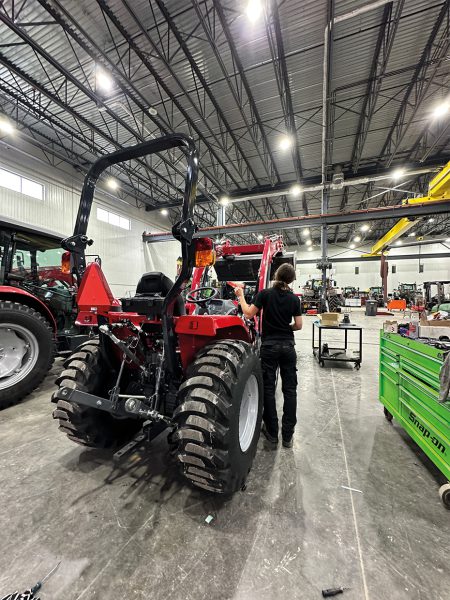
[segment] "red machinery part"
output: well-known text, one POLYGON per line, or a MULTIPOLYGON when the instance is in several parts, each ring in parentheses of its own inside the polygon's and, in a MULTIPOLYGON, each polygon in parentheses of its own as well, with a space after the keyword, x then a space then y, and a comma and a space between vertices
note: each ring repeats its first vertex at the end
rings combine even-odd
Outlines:
POLYGON ((0 300, 4 300, 15 301, 26 305, 40 312, 49 322, 53 330, 55 337, 57 333, 57 326, 53 315, 47 305, 35 296, 27 291, 15 286, 0 286, 0 300))
POLYGON ((252 341, 250 334, 243 321, 240 317, 236 316, 208 315, 199 315, 197 316, 188 315, 175 318, 175 331, 178 337, 182 366, 184 370, 188 367, 200 350, 206 345, 215 340, 228 339, 241 340, 251 343, 252 341))
POLYGON ((77 304, 79 311, 77 319, 77 325, 81 325, 92 326, 97 324, 97 314, 102 314, 106 315, 109 311, 121 306, 120 301, 114 297, 99 264, 94 262, 87 266, 77 294, 77 304))

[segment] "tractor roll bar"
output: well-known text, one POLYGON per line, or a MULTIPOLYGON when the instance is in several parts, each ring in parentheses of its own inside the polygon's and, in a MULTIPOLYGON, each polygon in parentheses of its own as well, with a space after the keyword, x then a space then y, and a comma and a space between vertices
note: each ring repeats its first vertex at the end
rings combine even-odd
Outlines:
POLYGON ((174 284, 165 297, 162 309, 162 322, 164 349, 164 355, 168 371, 175 375, 179 375, 179 366, 177 361, 173 314, 175 302, 184 286, 191 276, 195 258, 195 245, 192 240, 197 228, 194 221, 194 212, 198 174, 198 153, 191 138, 183 134, 172 134, 149 141, 102 156, 91 166, 85 178, 75 225, 73 236, 62 241, 63 248, 70 251, 73 261, 73 269, 79 284, 81 276, 86 267, 85 249, 87 245, 91 245, 92 241, 86 235, 96 184, 101 173, 109 166, 129 160, 177 147, 181 147, 187 150, 187 166, 181 218, 172 228, 172 234, 181 244, 182 266, 174 284))
POLYGON ((73 236, 62 241, 63 248, 73 253, 74 257, 74 270, 78 278, 84 270, 86 265, 84 252, 87 246, 93 243, 86 236, 95 189, 99 177, 105 169, 113 165, 144 156, 177 147, 183 147, 187 149, 187 169, 182 209, 182 217, 180 223, 175 225, 172 233, 176 239, 190 234, 192 229, 191 239, 194 232, 193 225, 187 227, 187 231, 183 231, 183 227, 177 228, 177 225, 185 224, 184 230, 193 217, 198 175, 198 153, 191 138, 183 134, 172 134, 138 144, 103 156, 94 162, 86 175, 81 195, 79 207, 75 223, 73 236))

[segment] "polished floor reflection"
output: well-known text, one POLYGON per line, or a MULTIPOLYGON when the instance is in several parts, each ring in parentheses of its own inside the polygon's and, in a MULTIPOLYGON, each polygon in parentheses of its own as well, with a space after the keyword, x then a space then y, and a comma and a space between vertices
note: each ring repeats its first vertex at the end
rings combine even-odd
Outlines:
POLYGON ((342 597, 349 600, 443 600, 449 597, 450 575, 447 567, 449 515, 438 499, 439 474, 396 424, 388 425, 378 400, 378 331, 383 319, 353 312, 351 318, 365 327, 363 365, 359 372, 348 366, 319 368, 311 353, 311 317, 306 317, 305 329, 296 336, 299 359, 299 420, 293 449, 272 449, 262 440, 246 490, 225 501, 186 487, 170 459, 165 438, 155 441, 152 453, 113 467, 110 453, 81 449, 68 441, 52 420, 49 398, 58 364, 42 389, 21 404, 0 412, 0 595, 32 585, 61 560, 60 568, 42 590, 42 600, 120 599, 147 600, 270 600, 279 598, 308 600, 321 597, 320 589, 341 586, 349 588, 342 597))

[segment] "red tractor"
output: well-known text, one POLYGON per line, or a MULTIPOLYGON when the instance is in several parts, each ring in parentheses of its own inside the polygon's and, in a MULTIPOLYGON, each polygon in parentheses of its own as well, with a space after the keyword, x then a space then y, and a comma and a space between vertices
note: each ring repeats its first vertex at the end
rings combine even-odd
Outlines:
POLYGON ((76 285, 68 267, 64 272, 64 256, 61 247, 62 236, 19 223, 9 219, 0 218, 0 409, 15 403, 36 388, 44 378, 53 362, 56 352, 70 352, 86 339, 75 326, 76 313, 75 306, 76 285))
POLYGON ((293 261, 293 255, 284 254, 282 240, 276 237, 256 245, 234 246, 227 242, 214 248, 212 240, 195 236, 194 208, 198 168, 197 152, 190 137, 174 134, 119 151, 101 158, 91 167, 84 184, 74 235, 63 242, 63 247, 71 252, 73 269, 80 282, 77 300, 79 325, 98 326, 99 336, 80 346, 66 362, 65 369, 57 380, 59 387, 52 399, 57 405, 53 414, 62 429, 72 441, 91 447, 109 447, 126 444, 115 456, 120 456, 143 441, 149 441, 166 428, 170 429, 169 438, 184 476, 193 484, 215 493, 232 493, 242 488, 253 461, 260 432, 262 409, 262 379, 259 357, 259 318, 249 321, 240 314, 234 299, 233 286, 242 284, 249 296, 269 284, 271 269, 283 262, 293 261), (85 236, 96 182, 104 169, 110 165, 175 147, 183 147, 188 163, 181 219, 173 228, 173 235, 180 242, 182 260, 175 283, 161 272, 146 273, 139 280, 134 298, 114 299, 99 265, 95 262, 86 267, 84 250, 91 241, 85 236), (192 277, 191 289, 184 300, 182 292, 192 277))

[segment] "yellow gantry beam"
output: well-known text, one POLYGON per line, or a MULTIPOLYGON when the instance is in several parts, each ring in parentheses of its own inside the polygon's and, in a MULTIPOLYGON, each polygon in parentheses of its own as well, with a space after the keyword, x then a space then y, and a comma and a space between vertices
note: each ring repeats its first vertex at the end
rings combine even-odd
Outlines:
POLYGON ((435 200, 440 200, 450 198, 450 160, 443 169, 430 181, 429 186, 428 196, 435 200))
MULTIPOLYGON (((428 195, 424 197, 403 200, 403 204, 415 204, 439 201, 450 199, 450 160, 441 171, 436 174, 429 184, 428 195)), ((378 256, 385 252, 387 247, 389 246, 416 224, 421 219, 420 217, 413 221, 407 218, 403 218, 394 225, 392 229, 373 245, 370 253, 362 256, 378 256)))
POLYGON ((371 250, 371 253, 363 256, 373 256, 380 255, 386 247, 390 245, 415 225, 415 221, 412 221, 407 218, 403 218, 397 222, 389 232, 385 234, 382 238, 375 243, 371 250))

